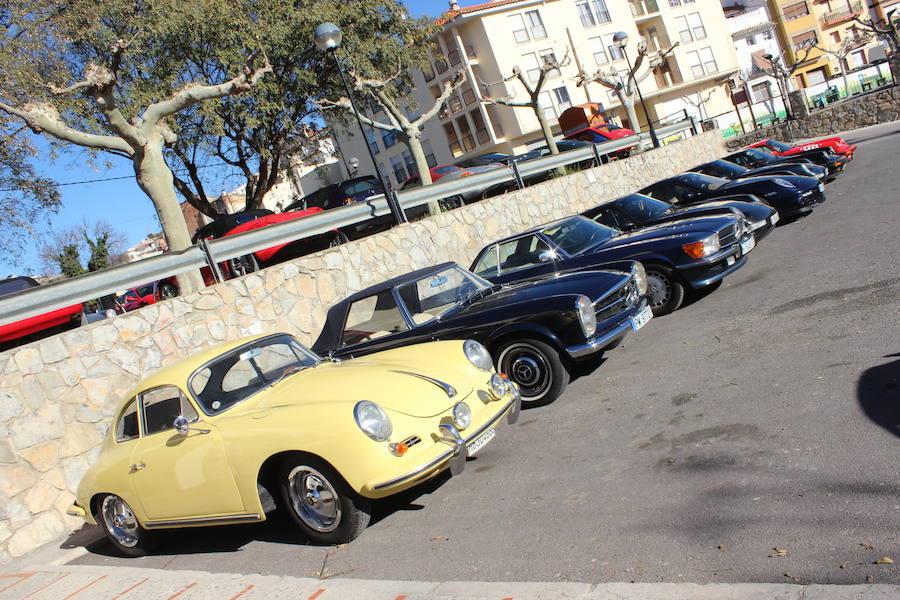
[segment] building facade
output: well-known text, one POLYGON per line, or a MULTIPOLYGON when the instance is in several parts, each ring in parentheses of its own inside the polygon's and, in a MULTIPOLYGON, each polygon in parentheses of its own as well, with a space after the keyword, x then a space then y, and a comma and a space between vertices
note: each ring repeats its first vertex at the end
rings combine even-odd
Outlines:
POLYGON ((735 81, 734 89, 743 91, 749 103, 769 103, 773 104, 772 113, 783 108, 782 91, 776 78, 771 75, 773 71, 771 59, 778 59, 783 65, 785 59, 776 31, 776 25, 770 14, 767 0, 744 0, 738 4, 732 0, 722 0, 723 11, 728 23, 728 29, 733 39, 739 68, 735 81))
MULTIPOLYGON (((624 54, 612 41, 613 34, 622 30, 630 37, 625 51, 633 62, 640 42, 646 44, 651 58, 674 46, 664 60, 651 61, 655 66, 639 84, 650 114, 646 115, 636 102, 639 127, 645 128, 648 118, 660 122, 682 118, 685 111, 700 120, 731 110, 727 81, 739 70, 731 37, 720 33, 728 28, 718 0, 638 0, 614 3, 602 0, 500 0, 462 8, 454 1, 442 19, 430 70, 412 72, 414 101, 422 112, 432 106, 444 83, 461 72, 464 80, 437 117, 425 123, 422 137, 429 165, 444 164, 491 152, 517 153, 544 144, 538 122, 531 108, 516 108, 483 102, 491 98, 527 99, 526 92, 518 81, 508 79, 517 66, 531 80, 536 80, 545 56, 552 55, 564 65, 549 76, 539 99, 555 132, 557 115, 570 106, 588 102, 600 102, 612 119, 633 127, 613 90, 596 83, 578 86, 579 71, 591 74, 601 70, 619 80, 627 75, 629 67, 624 54)), ((359 133, 350 129, 337 133, 343 154, 361 159, 360 173, 372 172, 364 142, 369 144, 382 171, 395 186, 415 172, 414 161, 405 146, 387 132, 367 131, 365 142, 359 133)), ((639 78, 647 69, 643 65, 637 71, 639 78)))

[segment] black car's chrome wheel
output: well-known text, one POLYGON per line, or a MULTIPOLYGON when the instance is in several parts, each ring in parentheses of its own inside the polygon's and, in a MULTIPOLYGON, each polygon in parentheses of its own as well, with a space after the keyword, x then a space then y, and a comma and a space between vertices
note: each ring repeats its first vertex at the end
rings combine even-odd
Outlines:
POLYGON ((659 265, 648 265, 646 268, 649 300, 654 316, 659 316, 671 313, 681 305, 684 297, 684 287, 676 278, 670 268, 659 265))
POLYGON ((167 299, 177 297, 179 293, 176 286, 169 282, 162 282, 159 287, 159 295, 160 299, 167 299))
POLYGON ((569 381, 569 373, 555 349, 541 341, 533 339, 522 339, 509 342, 500 347, 496 355, 497 370, 508 375, 511 380, 520 388, 523 406, 536 406, 548 404, 553 401, 562 393, 569 381))
POLYGON ((328 245, 329 248, 333 248, 348 242, 349 238, 344 232, 340 231, 336 231, 332 239, 328 245))
POLYGON ((239 277, 243 276, 258 270, 259 266, 258 263, 253 254, 248 254, 230 260, 229 265, 234 276, 239 277))
POLYGON ((282 502, 292 520, 310 541, 325 544, 337 544, 349 542, 360 535, 370 521, 369 501, 354 493, 335 470, 323 461, 311 456, 290 457, 284 462, 281 472, 282 502))
POLYGON ((120 553, 127 556, 135 557, 144 555, 154 546, 154 539, 150 532, 142 527, 128 504, 120 496, 109 494, 100 499, 96 517, 98 522, 103 528, 108 538, 120 553))

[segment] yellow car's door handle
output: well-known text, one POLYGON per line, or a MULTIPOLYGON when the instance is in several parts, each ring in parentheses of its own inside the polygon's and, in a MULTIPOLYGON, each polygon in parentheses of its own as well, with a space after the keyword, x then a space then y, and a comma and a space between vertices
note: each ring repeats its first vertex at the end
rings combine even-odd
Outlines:
POLYGON ((140 463, 132 464, 130 468, 130 472, 133 473, 143 469, 146 467, 145 463, 141 462, 140 463))

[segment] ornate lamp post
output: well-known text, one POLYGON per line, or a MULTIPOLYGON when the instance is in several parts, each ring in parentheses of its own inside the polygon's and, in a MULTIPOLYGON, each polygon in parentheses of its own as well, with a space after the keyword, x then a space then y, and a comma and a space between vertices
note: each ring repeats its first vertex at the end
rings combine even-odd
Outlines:
MULTIPOLYGON (((406 223, 407 219, 397 200, 380 171, 373 152, 367 141, 363 124, 351 90, 337 55, 337 50, 342 42, 342 31, 333 23, 323 23, 317 27, 314 33, 315 44, 321 50, 332 55, 344 86, 359 127, 363 141, 367 149, 379 182, 383 189, 391 212, 398 223, 406 223)), ((358 159, 355 166, 358 168, 358 159)))
MULTIPOLYGON (((650 115, 648 111, 642 95, 629 58, 626 51, 626 47, 628 40, 628 34, 621 30, 613 35, 613 43, 620 48, 628 65, 630 76, 634 83, 642 108, 647 118, 649 131, 654 148, 659 148, 660 144, 650 115)), ((635 122, 635 126, 639 125, 635 122)))

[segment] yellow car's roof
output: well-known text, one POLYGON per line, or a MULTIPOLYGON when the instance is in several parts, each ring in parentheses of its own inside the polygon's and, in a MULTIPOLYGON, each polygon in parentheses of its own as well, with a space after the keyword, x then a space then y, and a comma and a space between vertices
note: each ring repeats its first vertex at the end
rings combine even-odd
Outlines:
POLYGON ((128 399, 141 391, 165 385, 177 385, 184 387, 190 374, 203 364, 225 353, 250 342, 273 335, 283 334, 283 332, 270 332, 262 334, 240 338, 212 346, 175 362, 158 370, 142 379, 128 395, 128 399))

